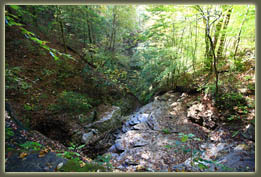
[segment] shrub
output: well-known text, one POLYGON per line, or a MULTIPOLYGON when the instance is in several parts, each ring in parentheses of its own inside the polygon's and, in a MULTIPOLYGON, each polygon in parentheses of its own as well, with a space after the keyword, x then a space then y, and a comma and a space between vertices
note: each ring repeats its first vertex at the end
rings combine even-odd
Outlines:
POLYGON ((220 109, 224 110, 228 110, 233 111, 235 105, 236 106, 242 106, 246 105, 246 101, 242 95, 243 94, 237 93, 226 93, 222 95, 220 95, 217 99, 217 105, 220 109))
POLYGON ((25 150, 30 150, 31 149, 35 151, 40 151, 42 147, 43 146, 39 143, 37 142, 27 141, 24 143, 19 145, 25 150))
POLYGON ((13 132, 12 128, 5 128, 5 139, 9 139, 10 137, 14 136, 14 132, 13 132))
POLYGON ((92 101, 91 99, 82 94, 74 92, 68 91, 70 92, 64 91, 59 95, 58 100, 58 105, 60 106, 56 107, 59 109, 66 110, 70 112, 75 112, 79 113, 81 112, 90 110, 91 107, 92 109, 92 105, 90 104, 92 101))
POLYGON ((27 90, 27 89, 32 87, 32 85, 24 80, 23 78, 19 77, 19 76, 22 71, 21 67, 13 67, 11 68, 6 68, 5 73, 5 79, 6 83, 5 85, 6 89, 14 89, 19 90, 19 89, 23 90, 27 90))

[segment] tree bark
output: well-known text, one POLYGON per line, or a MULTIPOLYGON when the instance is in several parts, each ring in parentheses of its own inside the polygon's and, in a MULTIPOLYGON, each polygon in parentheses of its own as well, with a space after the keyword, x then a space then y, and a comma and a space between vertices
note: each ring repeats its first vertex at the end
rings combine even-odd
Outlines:
POLYGON ((227 10, 229 11, 227 12, 225 21, 223 25, 222 34, 220 41, 220 43, 217 53, 217 58, 220 59, 222 58, 224 47, 225 42, 226 30, 229 23, 231 14, 233 7, 231 7, 227 10))
POLYGON ((117 19, 116 12, 116 6, 114 6, 113 11, 113 15, 112 28, 111 32, 109 49, 110 51, 114 52, 115 48, 116 34, 116 17, 117 19))
POLYGON ((234 61, 235 59, 239 45, 240 41, 241 31, 242 33, 242 28, 247 18, 246 18, 249 11, 249 4, 243 20, 241 25, 240 28, 237 38, 237 40, 235 46, 236 46, 234 54, 234 61))
POLYGON ((223 23, 223 19, 221 16, 221 18, 216 26, 214 37, 213 44, 214 50, 215 50, 217 42, 219 38, 221 29, 223 23))
POLYGON ((64 50, 65 54, 67 52, 66 47, 66 43, 64 31, 64 25, 62 19, 60 18, 61 14, 61 9, 57 6, 59 5, 56 5, 57 15, 56 19, 60 27, 62 42, 63 40, 64 50))

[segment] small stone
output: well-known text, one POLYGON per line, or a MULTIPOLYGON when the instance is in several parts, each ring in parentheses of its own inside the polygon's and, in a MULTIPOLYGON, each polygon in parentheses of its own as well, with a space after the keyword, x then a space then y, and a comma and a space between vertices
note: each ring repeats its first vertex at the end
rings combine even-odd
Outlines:
POLYGON ((64 162, 62 162, 58 164, 56 168, 57 168, 58 171, 64 164, 62 163, 64 162))
POLYGON ((44 167, 44 171, 49 171, 49 167, 44 167))

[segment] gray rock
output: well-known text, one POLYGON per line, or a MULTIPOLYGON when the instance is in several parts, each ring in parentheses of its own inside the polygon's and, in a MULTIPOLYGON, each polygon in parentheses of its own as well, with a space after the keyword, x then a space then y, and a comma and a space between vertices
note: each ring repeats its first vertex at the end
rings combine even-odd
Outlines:
POLYGON ((146 123, 142 122, 143 123, 140 123, 132 127, 132 130, 144 130, 148 129, 148 125, 146 123))
POLYGON ((252 124, 248 124, 244 130, 242 134, 245 138, 251 140, 255 140, 255 128, 252 124))
POLYGON ((147 122, 146 122, 150 129, 155 130, 160 130, 160 129, 159 125, 157 121, 154 117, 155 116, 151 115, 147 122))
POLYGON ((129 125, 131 125, 132 126, 137 124, 141 122, 140 121, 136 115, 135 117, 130 119, 129 121, 129 125))
POLYGON ((108 152, 114 152, 112 153, 117 152, 117 149, 115 144, 111 146, 108 150, 108 152))
POLYGON ((140 123, 145 122, 148 120, 149 114, 146 114, 144 113, 140 115, 138 119, 140 122, 140 123))
POLYGON ((121 125, 122 119, 125 118, 121 116, 121 111, 119 107, 113 106, 111 110, 103 114, 105 115, 99 120, 93 123, 86 125, 85 124, 85 128, 89 129, 89 128, 93 127, 92 128, 96 129, 101 133, 106 132, 106 131, 119 128, 121 125))
POLYGON ((140 147, 144 146, 148 144, 148 142, 144 140, 138 140, 140 141, 136 141, 134 144, 134 147, 140 147))
POLYGON ((220 168, 220 171, 245 171, 243 172, 251 171, 255 171, 255 155, 253 154, 249 155, 247 152, 243 151, 236 151, 232 152, 223 157, 220 161, 219 159, 219 163, 221 163, 226 167, 220 168))
POLYGON ((116 140, 115 145, 116 150, 121 152, 122 151, 126 150, 125 149, 125 148, 121 139, 117 139, 119 140, 116 140))
POLYGON ((38 157, 39 153, 36 153, 30 154, 24 158, 22 159, 19 158, 19 154, 15 154, 13 155, 9 158, 8 159, 5 165, 5 171, 8 172, 54 172, 58 164, 67 162, 67 160, 60 157, 56 156, 56 153, 52 152, 50 152, 45 155, 45 156, 40 158, 38 157))
POLYGON ((124 133, 128 132, 127 131, 131 130, 130 126, 129 126, 125 124, 124 126, 123 124, 122 131, 124 133))
POLYGON ((82 135, 82 141, 81 139, 82 143, 88 144, 89 143, 91 143, 89 142, 93 139, 94 135, 93 131, 89 131, 91 132, 85 133, 82 135))

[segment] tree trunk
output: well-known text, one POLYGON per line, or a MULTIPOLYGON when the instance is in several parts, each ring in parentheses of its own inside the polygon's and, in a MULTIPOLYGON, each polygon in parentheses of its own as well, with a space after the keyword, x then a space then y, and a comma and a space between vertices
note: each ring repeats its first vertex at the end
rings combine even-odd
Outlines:
POLYGON ((234 61, 235 59, 239 45, 240 41, 241 31, 242 33, 242 28, 247 18, 246 19, 249 9, 249 4, 243 20, 241 25, 240 28, 237 38, 237 40, 235 46, 236 46, 234 54, 234 61))
POLYGON ((214 46, 212 39, 209 33, 209 25, 208 28, 208 33, 207 33, 209 41, 210 41, 210 45, 214 61, 214 70, 216 78, 215 84, 216 86, 216 91, 215 95, 217 98, 218 92, 218 76, 217 65, 217 61, 215 53, 214 46))
POLYGON ((233 8, 231 7, 230 7, 226 15, 226 17, 225 21, 223 25, 222 34, 220 41, 220 43, 217 53, 217 58, 220 59, 222 58, 224 47, 225 42, 226 30, 230 20, 231 13, 233 8))
POLYGON ((213 44, 214 50, 215 50, 218 39, 220 35, 221 28, 223 23, 223 19, 221 16, 221 18, 217 25, 216 26, 214 37, 213 44))
POLYGON ((109 50, 113 52, 115 48, 116 33, 116 5, 113 10, 113 18, 112 27, 110 41, 109 50))
POLYGON ((212 57, 210 47, 208 36, 208 30, 207 32, 208 28, 207 30, 208 27, 206 27, 210 24, 206 24, 209 22, 209 17, 207 17, 205 18, 207 19, 203 18, 203 22, 204 22, 206 26, 205 31, 205 55, 206 59, 205 63, 205 67, 209 68, 210 73, 212 73, 213 67, 212 61, 212 57))
POLYGON ((67 52, 66 47, 66 43, 64 31, 64 25, 62 19, 60 18, 61 14, 61 9, 57 6, 59 5, 56 5, 57 15, 56 19, 58 23, 60 28, 62 41, 64 46, 64 52, 66 53, 67 52))
POLYGON ((66 47, 65 37, 64 32, 64 26, 62 21, 58 22, 60 23, 61 33, 62 34, 62 38, 64 46, 64 52, 66 53, 67 52, 66 47))

